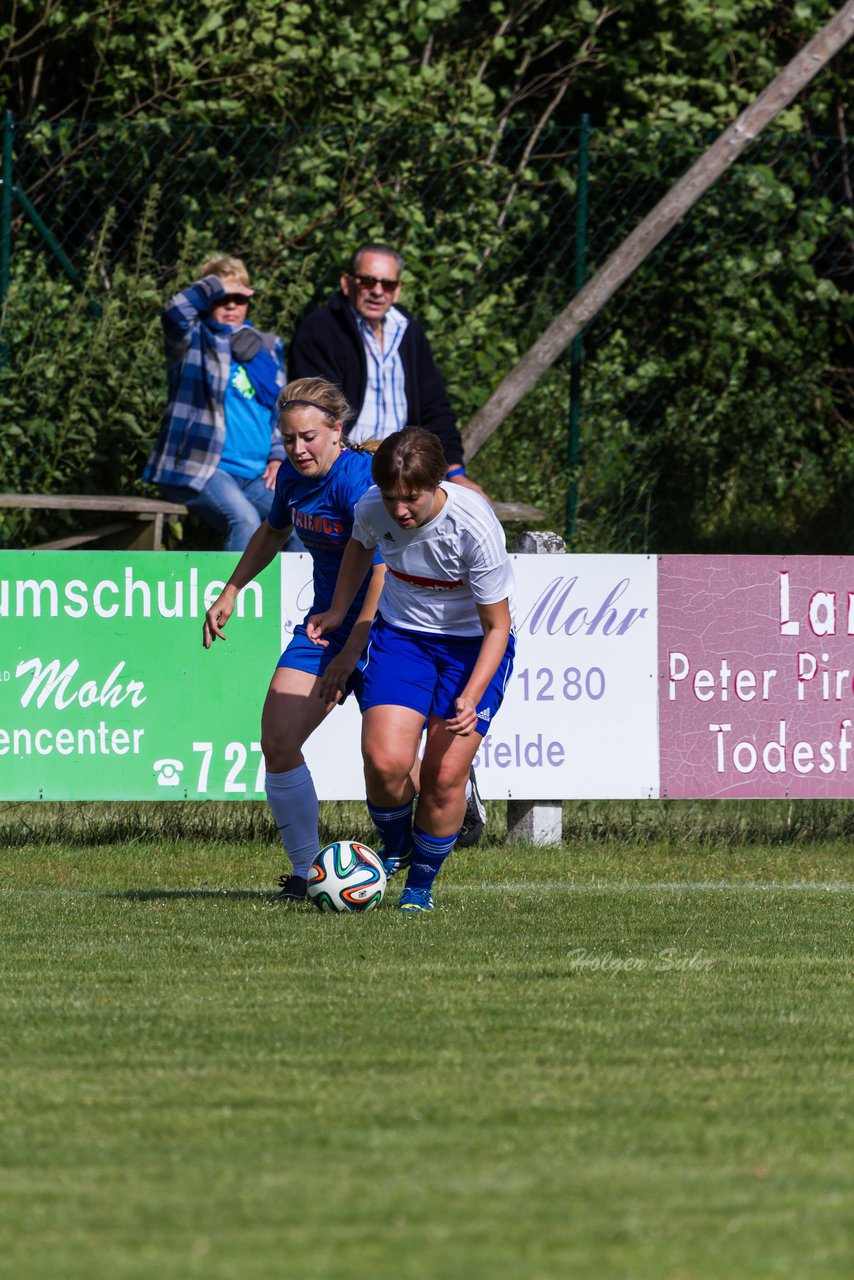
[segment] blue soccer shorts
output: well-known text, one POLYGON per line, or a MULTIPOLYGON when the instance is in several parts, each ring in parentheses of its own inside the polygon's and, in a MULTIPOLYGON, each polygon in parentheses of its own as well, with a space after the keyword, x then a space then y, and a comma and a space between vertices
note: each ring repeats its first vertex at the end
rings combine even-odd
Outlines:
MULTIPOLYGON (((303 671, 315 676, 322 675, 331 662, 340 652, 350 634, 339 629, 328 636, 329 643, 326 647, 316 645, 308 638, 306 628, 302 623, 294 627, 293 637, 277 663, 277 667, 293 669, 303 671)), ((346 685, 344 699, 352 692, 361 708, 363 671, 366 661, 366 651, 363 652, 346 685)))
MULTIPOLYGON (((371 630, 363 676, 363 687, 360 705, 363 712, 374 705, 398 705, 408 707, 427 717, 451 718, 456 714, 455 699, 465 685, 473 669, 482 645, 482 636, 452 636, 404 630, 387 623, 377 615, 371 630)), ((477 707, 478 720, 477 732, 485 736, 501 704, 512 671, 516 636, 511 632, 502 661, 477 707)))

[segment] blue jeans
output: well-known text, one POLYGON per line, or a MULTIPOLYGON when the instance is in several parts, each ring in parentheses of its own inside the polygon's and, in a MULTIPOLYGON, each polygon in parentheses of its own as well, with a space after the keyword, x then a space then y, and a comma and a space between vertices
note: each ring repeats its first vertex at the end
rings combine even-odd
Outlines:
MULTIPOLYGON (((206 523, 225 535, 223 550, 242 552, 255 531, 269 514, 275 490, 266 488, 262 476, 251 478, 236 476, 218 468, 200 492, 185 486, 159 485, 160 491, 165 500, 183 504, 206 523)), ((288 539, 283 549, 290 552, 306 550, 295 532, 288 539)))

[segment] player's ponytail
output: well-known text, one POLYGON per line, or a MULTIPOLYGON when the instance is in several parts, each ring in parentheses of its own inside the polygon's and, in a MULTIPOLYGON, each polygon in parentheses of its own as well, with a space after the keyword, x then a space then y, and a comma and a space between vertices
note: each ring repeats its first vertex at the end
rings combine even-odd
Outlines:
POLYGON ((380 437, 372 437, 358 443, 352 441, 345 435, 342 439, 342 445, 353 452, 357 453, 370 455, 375 454, 382 441, 380 437))

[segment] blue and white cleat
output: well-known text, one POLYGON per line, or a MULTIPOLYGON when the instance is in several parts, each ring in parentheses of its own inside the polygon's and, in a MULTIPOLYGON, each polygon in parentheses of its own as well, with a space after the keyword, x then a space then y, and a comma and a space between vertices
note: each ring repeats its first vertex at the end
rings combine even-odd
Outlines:
POLYGON ((430 890, 426 888, 417 888, 406 886, 401 895, 398 906, 400 911, 407 914, 414 915, 432 911, 434 906, 430 890))
POLYGON ((409 867, 411 860, 411 850, 402 856, 388 855, 383 847, 377 852, 384 867, 387 879, 390 879, 401 870, 405 870, 409 867))

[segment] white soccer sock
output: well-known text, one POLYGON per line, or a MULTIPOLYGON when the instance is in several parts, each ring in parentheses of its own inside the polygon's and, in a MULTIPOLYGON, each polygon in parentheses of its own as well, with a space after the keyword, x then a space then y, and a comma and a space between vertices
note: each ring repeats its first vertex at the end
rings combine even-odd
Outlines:
POLYGON ((267 799, 286 851, 292 863, 294 874, 305 878, 309 868, 319 850, 319 803, 312 777, 307 765, 303 763, 295 769, 278 773, 266 772, 265 785, 267 799))

